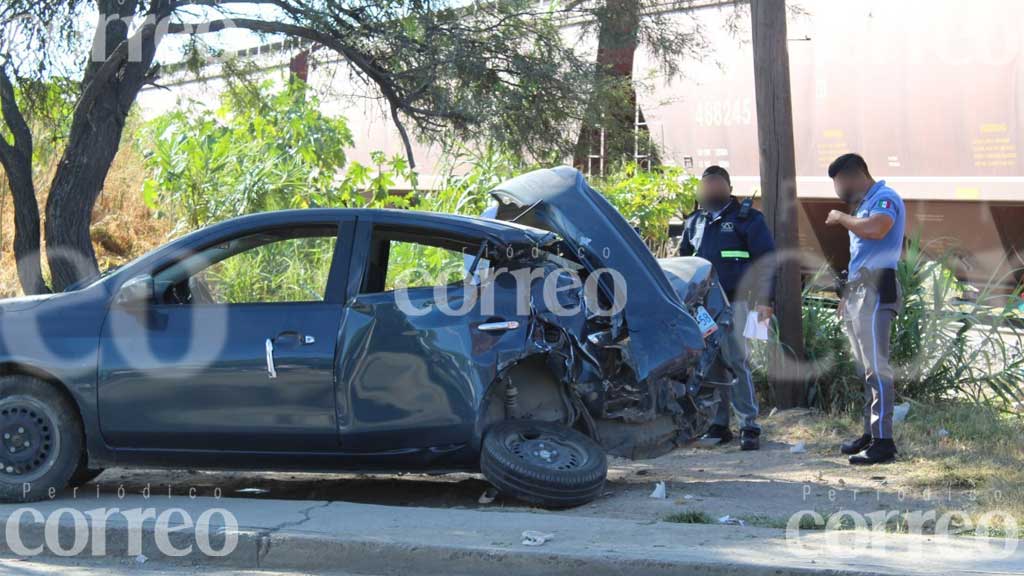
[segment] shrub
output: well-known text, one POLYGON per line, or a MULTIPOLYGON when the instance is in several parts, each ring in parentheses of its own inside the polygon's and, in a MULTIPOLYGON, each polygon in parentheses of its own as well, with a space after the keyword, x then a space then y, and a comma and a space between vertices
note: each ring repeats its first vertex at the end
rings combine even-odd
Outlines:
MULTIPOLYGON (((967 289, 954 275, 945 258, 928 259, 919 238, 912 238, 897 273, 904 300, 904 309, 893 324, 891 361, 895 372, 897 394, 902 401, 935 402, 954 399, 986 404, 1005 411, 1015 411, 1024 398, 1024 356, 1020 351, 1024 341, 1015 307, 1020 295, 997 294, 991 286, 981 290, 972 303, 960 299, 967 289)), ((807 357, 812 369, 808 370, 807 385, 809 403, 831 413, 857 411, 863 406, 863 381, 856 371, 843 323, 837 316, 835 300, 822 297, 810 287, 804 294, 804 339, 807 357)), ((761 367, 779 346, 777 341, 758 348, 761 367)), ((757 374, 762 382, 768 379, 763 368, 757 374)))
POLYGON ((269 81, 260 84, 229 85, 223 105, 212 114, 194 102, 150 122, 146 142, 146 164, 152 175, 145 183, 143 193, 147 204, 175 220, 181 229, 194 229, 240 214, 277 209, 333 204, 339 194, 334 181, 337 173, 346 163, 344 148, 353 142, 345 120, 322 115, 317 102, 298 81, 273 94, 269 81))
POLYGON ((669 240, 669 223, 674 218, 682 220, 695 203, 699 180, 677 167, 664 167, 646 170, 632 162, 602 179, 596 179, 591 182, 639 232, 652 251, 659 256, 669 256, 674 243, 669 240))

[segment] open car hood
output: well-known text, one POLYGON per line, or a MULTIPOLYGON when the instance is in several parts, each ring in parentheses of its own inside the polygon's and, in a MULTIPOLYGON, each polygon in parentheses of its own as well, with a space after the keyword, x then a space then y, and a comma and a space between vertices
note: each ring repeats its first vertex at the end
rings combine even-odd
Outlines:
MULTIPOLYGON (((637 233, 605 198, 589 186, 580 172, 569 166, 534 171, 514 178, 498 186, 491 193, 499 203, 498 219, 512 221, 558 233, 590 271, 609 269, 617 271, 625 281, 625 294, 619 293, 622 319, 628 329, 628 340, 624 341, 639 381, 665 374, 679 367, 704 348, 703 338, 695 320, 687 311, 662 268, 637 233)), ((601 280, 606 294, 613 294, 612 275, 602 273, 601 280)))

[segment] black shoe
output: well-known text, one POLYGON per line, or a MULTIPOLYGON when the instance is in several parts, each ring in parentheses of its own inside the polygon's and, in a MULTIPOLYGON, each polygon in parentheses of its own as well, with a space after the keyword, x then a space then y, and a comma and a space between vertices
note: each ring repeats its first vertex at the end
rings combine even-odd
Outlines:
POLYGON ((872 438, 870 434, 865 434, 856 439, 843 442, 841 446, 841 452, 845 455, 852 455, 857 454, 868 448, 870 446, 872 438))
POLYGON ((743 429, 740 434, 741 442, 741 451, 754 451, 759 450, 760 444, 759 440, 760 434, 760 430, 750 429, 743 429))
POLYGON ((712 425, 704 435, 699 439, 699 443, 703 446, 714 446, 726 444, 732 441, 734 437, 728 426, 716 425, 712 425))
POLYGON ((869 465, 886 463, 894 461, 897 453, 895 442, 891 439, 874 439, 868 448, 857 454, 850 456, 849 462, 854 465, 869 465))

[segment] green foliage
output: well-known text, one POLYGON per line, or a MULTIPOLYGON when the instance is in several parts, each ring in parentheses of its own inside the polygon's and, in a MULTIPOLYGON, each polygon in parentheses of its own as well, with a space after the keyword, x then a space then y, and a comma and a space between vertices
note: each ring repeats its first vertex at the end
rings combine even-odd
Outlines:
POLYGON ((318 102, 297 82, 274 94, 269 83, 237 85, 229 90, 222 107, 212 114, 205 112, 196 102, 157 118, 149 126, 146 162, 153 175, 145 182, 143 193, 147 204, 163 213, 168 213, 185 229, 195 229, 236 215, 276 209, 329 205, 344 201, 351 188, 336 188, 335 181, 338 172, 345 164, 344 148, 353 142, 344 119, 328 117, 320 112, 318 102))
POLYGON ((224 303, 309 302, 321 301, 324 297, 336 239, 332 237, 296 238, 267 244, 226 259, 210 267, 201 274, 215 302, 224 303))
MULTIPOLYGON (((896 390, 901 399, 919 402, 936 402, 954 399, 971 401, 1010 411, 1024 399, 1024 356, 1020 353, 1024 339, 1015 310, 1019 296, 996 295, 991 288, 983 289, 973 303, 959 300, 966 288, 956 279, 944 257, 934 261, 927 257, 919 239, 913 237, 899 266, 898 277, 904 301, 903 311, 893 324, 891 360, 896 376, 896 390)), ((804 340, 809 364, 808 389, 811 403, 831 413, 859 411, 863 404, 863 383, 857 374, 843 323, 838 317, 835 302, 808 292, 804 294, 804 340)))
MULTIPOLYGON (((62 77, 56 77, 43 80, 24 79, 14 85, 15 99, 33 135, 33 169, 37 170, 53 161, 62 151, 70 126, 71 115, 74 109, 78 86, 77 82, 62 77)), ((0 136, 10 143, 12 142, 10 130, 5 122, 0 122, 0 136)))
POLYGON ((1024 356, 1020 353, 1024 337, 1014 308, 1020 302, 1019 293, 1011 297, 994 293, 995 284, 984 287, 972 302, 960 301, 967 289, 953 274, 947 258, 930 262, 918 238, 910 243, 897 271, 904 295, 904 311, 897 319, 892 342, 892 358, 897 370, 897 390, 909 398, 926 401, 956 396, 979 402, 994 402, 1004 407, 1024 402, 1024 356))
POLYGON ((674 513, 667 516, 662 521, 671 523, 692 524, 709 524, 714 523, 712 519, 706 512, 699 510, 685 510, 685 511, 674 513))
POLYGON ((806 357, 810 368, 807 384, 809 403, 831 413, 856 412, 862 408, 864 399, 863 380, 858 376, 843 321, 839 317, 835 302, 828 300, 813 292, 823 271, 809 285, 803 295, 803 332, 806 357))
POLYGON ((699 180, 678 167, 664 167, 646 171, 634 163, 630 163, 602 179, 596 179, 591 182, 633 226, 639 228, 641 235, 656 254, 665 256, 669 243, 669 222, 674 218, 681 220, 694 207, 699 180))
MULTIPOLYGON (((433 189, 418 191, 409 206, 418 210, 474 216, 480 215, 491 202, 489 192, 502 182, 529 169, 528 164, 518 155, 498 145, 490 144, 477 151, 462 145, 451 151, 444 162, 439 185, 433 189)), ((465 255, 441 248, 393 242, 386 284, 389 290, 397 285, 414 286, 436 285, 465 279, 465 255)))
POLYGON ((443 164, 439 185, 434 190, 425 190, 418 192, 414 208, 436 212, 469 215, 480 215, 491 201, 489 192, 506 180, 537 167, 526 162, 521 156, 502 146, 491 143, 479 149, 472 149, 464 145, 459 145, 449 152, 443 164))

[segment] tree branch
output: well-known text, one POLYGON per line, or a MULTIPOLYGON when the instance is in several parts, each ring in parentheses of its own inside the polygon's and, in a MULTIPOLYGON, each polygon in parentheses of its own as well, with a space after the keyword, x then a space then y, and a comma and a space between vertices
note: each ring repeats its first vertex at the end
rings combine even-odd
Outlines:
POLYGON ((399 111, 397 106, 393 102, 390 107, 393 122, 395 125, 403 142, 406 154, 409 161, 409 167, 415 169, 416 166, 411 141, 407 131, 399 115, 399 111))
MULTIPOLYGON (((5 123, 14 137, 13 148, 17 149, 20 153, 30 158, 33 150, 33 144, 31 131, 19 108, 15 97, 13 85, 8 75, 5 67, 0 67, 0 109, 5 123)), ((4 141, 5 145, 9 143, 4 141)))
POLYGON ((185 24, 173 23, 169 25, 167 32, 173 34, 215 33, 231 27, 247 29, 259 32, 285 35, 302 38, 327 46, 342 56, 377 85, 383 97, 388 101, 393 121, 401 136, 410 165, 416 167, 409 135, 399 116, 399 112, 409 107, 409 103, 399 96, 396 85, 389 78, 390 74, 374 64, 371 58, 332 36, 312 28, 292 24, 243 18, 218 20, 197 24, 185 24))

